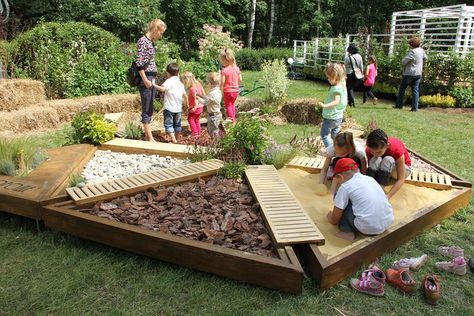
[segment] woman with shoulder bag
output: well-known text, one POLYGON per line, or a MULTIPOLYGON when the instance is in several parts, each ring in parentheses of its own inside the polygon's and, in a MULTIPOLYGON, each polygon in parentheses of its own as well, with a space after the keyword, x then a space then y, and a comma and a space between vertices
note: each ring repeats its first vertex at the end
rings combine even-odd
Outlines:
POLYGON ((358 86, 361 83, 364 76, 362 69, 363 69, 363 64, 362 57, 359 53, 357 46, 352 42, 347 49, 348 54, 345 58, 345 65, 347 78, 346 83, 348 94, 348 105, 354 107, 355 107, 354 92, 354 88, 358 86))

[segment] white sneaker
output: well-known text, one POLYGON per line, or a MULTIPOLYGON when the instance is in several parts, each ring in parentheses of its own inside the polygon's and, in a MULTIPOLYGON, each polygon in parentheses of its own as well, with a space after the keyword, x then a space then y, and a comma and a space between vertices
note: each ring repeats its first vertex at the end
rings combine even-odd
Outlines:
POLYGON ((416 271, 427 261, 428 257, 426 254, 421 255, 423 256, 418 257, 404 258, 394 262, 391 266, 395 269, 403 269, 401 268, 409 269, 415 271, 416 271))

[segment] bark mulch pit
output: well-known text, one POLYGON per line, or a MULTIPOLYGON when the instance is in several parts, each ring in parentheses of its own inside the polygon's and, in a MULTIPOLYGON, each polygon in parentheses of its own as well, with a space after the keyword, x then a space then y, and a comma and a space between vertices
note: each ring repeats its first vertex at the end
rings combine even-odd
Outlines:
MULTIPOLYGON (((211 138, 206 129, 203 128, 199 137, 194 137, 191 135, 191 131, 187 130, 183 130, 180 134, 177 135, 178 139, 178 144, 189 145, 208 146, 216 142, 211 138)), ((166 133, 158 132, 153 132, 153 136, 156 141, 160 142, 171 143, 171 139, 169 137, 166 133)), ((224 131, 220 131, 220 137, 224 137, 225 133, 224 131)))
POLYGON ((208 179, 200 179, 196 182, 192 182, 164 187, 154 188, 130 197, 126 196, 120 197, 108 202, 98 202, 92 209, 80 210, 107 219, 139 226, 152 230, 223 246, 270 257, 277 257, 276 252, 260 213, 258 204, 254 199, 247 184, 223 178, 218 175, 208 179))

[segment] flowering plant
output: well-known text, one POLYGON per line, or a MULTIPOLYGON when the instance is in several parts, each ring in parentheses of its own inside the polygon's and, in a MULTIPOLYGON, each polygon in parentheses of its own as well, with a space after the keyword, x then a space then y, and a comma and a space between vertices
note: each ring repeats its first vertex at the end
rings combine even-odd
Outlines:
POLYGON ((243 47, 243 43, 231 37, 230 32, 224 32, 222 26, 217 25, 217 26, 205 24, 203 26, 204 33, 204 37, 199 39, 198 41, 200 57, 202 61, 217 62, 219 57, 220 51, 225 48, 229 48, 235 51, 239 50, 243 47))

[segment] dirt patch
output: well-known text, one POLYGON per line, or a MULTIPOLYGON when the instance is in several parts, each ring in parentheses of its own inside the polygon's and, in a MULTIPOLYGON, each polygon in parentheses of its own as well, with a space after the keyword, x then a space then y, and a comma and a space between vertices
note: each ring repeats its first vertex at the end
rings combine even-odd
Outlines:
POLYGON ((0 82, 0 111, 12 111, 21 110, 31 106, 37 105, 46 100, 44 85, 42 82, 33 80, 21 79, 2 79, 0 82))
POLYGON ((82 211, 107 219, 139 226, 148 229, 200 241, 271 257, 276 257, 276 252, 259 211, 259 206, 253 198, 248 185, 216 176, 207 180, 199 179, 200 181, 149 190, 130 197, 120 197, 108 202, 97 203, 91 210, 82 211))

